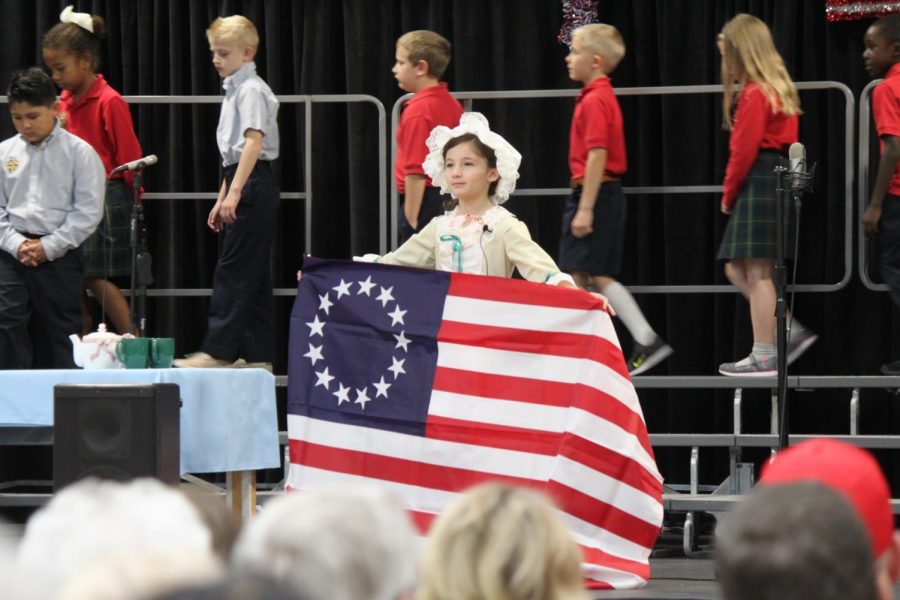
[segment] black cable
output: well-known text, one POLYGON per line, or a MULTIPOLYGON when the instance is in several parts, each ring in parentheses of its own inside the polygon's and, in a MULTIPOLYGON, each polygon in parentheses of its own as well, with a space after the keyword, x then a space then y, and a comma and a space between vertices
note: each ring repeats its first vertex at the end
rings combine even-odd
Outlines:
MULTIPOLYGON (((794 286, 796 282, 799 259, 799 238, 800 226, 801 202, 798 196, 795 200, 795 212, 796 216, 795 229, 794 258, 790 285, 794 286)), ((786 347, 789 346, 792 332, 792 327, 794 316, 794 303, 796 296, 796 290, 792 287, 790 292, 789 311, 790 315, 787 322, 786 343, 786 347)))
POLYGON ((485 233, 493 233, 493 231, 486 223, 482 229, 481 234, 479 240, 479 246, 481 250, 483 256, 484 262, 485 275, 489 275, 488 261, 485 250, 483 244, 483 240, 485 233))

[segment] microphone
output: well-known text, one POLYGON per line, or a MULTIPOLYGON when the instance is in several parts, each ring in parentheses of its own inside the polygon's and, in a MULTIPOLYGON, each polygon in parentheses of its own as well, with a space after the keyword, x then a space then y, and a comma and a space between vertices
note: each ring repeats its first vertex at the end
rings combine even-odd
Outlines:
POLYGON ((483 233, 493 233, 493 230, 486 224, 484 224, 483 229, 483 233))
POLYGON ((789 147, 789 178, 791 190, 795 192, 806 188, 809 177, 806 172, 806 155, 805 148, 802 143, 796 142, 789 147))
POLYGON ((148 156, 126 163, 115 168, 110 174, 111 175, 126 171, 139 170, 151 165, 157 164, 159 158, 155 155, 148 155, 148 156))

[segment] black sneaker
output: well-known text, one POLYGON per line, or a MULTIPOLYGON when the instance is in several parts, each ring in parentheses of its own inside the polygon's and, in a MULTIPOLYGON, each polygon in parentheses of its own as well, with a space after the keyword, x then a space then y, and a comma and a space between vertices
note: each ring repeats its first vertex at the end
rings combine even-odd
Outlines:
POLYGON ((635 342, 633 351, 627 365, 631 376, 638 375, 646 371, 655 366, 673 353, 673 349, 661 337, 657 336, 655 342, 649 346, 646 346, 635 342))
POLYGON ((816 334, 809 330, 804 328, 791 332, 787 347, 787 364, 790 365, 800 357, 818 338, 816 334))
POLYGON ((886 364, 880 367, 880 371, 883 375, 890 376, 895 376, 900 375, 900 359, 886 364))

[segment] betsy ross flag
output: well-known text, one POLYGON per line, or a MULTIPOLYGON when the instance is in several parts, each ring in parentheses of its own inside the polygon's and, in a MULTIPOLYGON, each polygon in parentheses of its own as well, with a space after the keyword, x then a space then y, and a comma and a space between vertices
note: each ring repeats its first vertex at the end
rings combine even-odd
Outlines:
POLYGON ((595 587, 628 588, 644 586, 649 578, 648 558, 662 523, 662 485, 635 390, 630 381, 611 321, 596 299, 585 292, 517 280, 352 262, 306 259, 291 318, 289 350, 288 423, 290 454, 288 490, 300 490, 323 483, 373 481, 394 491, 423 531, 457 494, 475 484, 495 479, 540 490, 553 498, 564 521, 583 551, 585 573, 595 587))

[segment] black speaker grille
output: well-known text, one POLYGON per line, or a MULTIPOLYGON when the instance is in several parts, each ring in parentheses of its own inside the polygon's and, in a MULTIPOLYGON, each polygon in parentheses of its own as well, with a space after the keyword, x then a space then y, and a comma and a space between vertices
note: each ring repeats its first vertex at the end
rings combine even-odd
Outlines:
POLYGON ((179 386, 172 384, 153 384, 149 385, 59 385, 54 387, 54 482, 56 490, 73 481, 89 476, 119 480, 145 476, 154 476, 169 483, 177 483, 180 478, 179 386))

